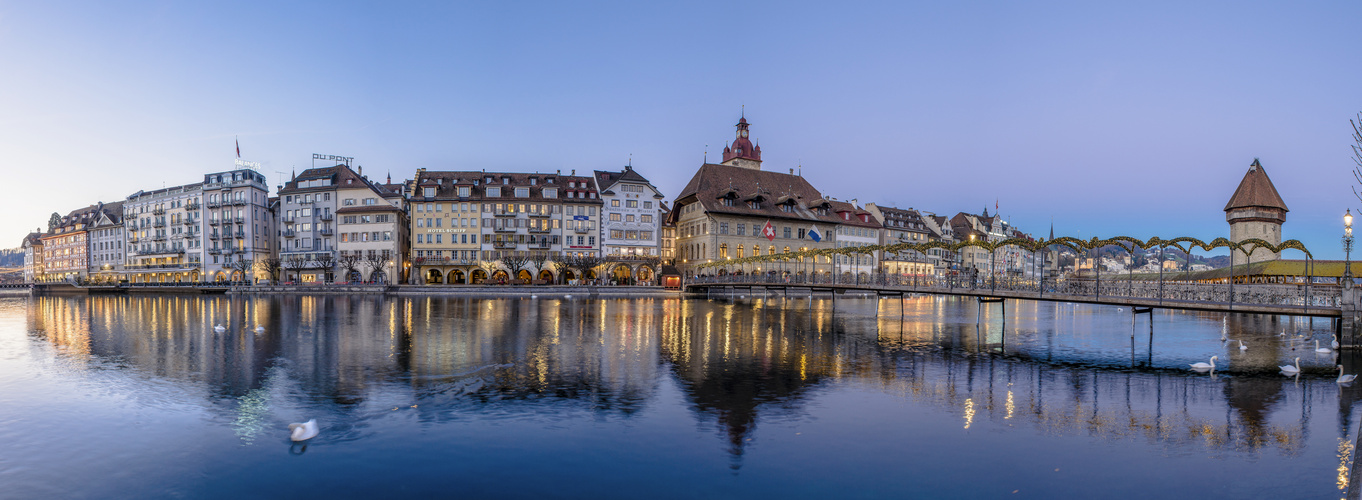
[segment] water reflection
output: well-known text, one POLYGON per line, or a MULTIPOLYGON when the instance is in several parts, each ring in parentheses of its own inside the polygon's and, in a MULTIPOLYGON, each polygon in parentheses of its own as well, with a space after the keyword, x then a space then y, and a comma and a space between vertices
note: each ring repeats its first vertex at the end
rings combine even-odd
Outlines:
POLYGON ((547 419, 573 409, 626 419, 659 402, 662 379, 676 382, 693 417, 718 433, 732 469, 739 469, 764 422, 799 420, 819 393, 849 388, 874 391, 956 416, 960 431, 1025 427, 1042 436, 1084 436, 1105 442, 1142 442, 1175 454, 1300 456, 1310 451, 1311 432, 1327 431, 1329 462, 1340 464, 1329 482, 1346 489, 1355 389, 1337 387, 1326 375, 1335 359, 1303 359, 1307 374, 1292 380, 1274 374, 1275 366, 1294 356, 1289 336, 1327 331, 1330 325, 1279 317, 1161 311, 1134 319, 1087 305, 1011 302, 1007 310, 950 298, 918 297, 899 300, 764 297, 709 301, 666 298, 588 300, 449 297, 293 296, 269 297, 126 296, 81 298, 43 297, 27 299, 29 330, 36 340, 55 346, 71 369, 112 366, 198 387, 245 445, 255 442, 269 423, 272 409, 301 399, 328 405, 345 418, 332 432, 340 439, 360 439, 371 412, 407 410, 429 423, 454 419, 468 411, 547 419), (1228 360, 1227 369, 1214 376, 1191 374, 1180 367, 1211 354, 1228 360), (1335 410, 1331 425, 1312 425, 1314 408, 1335 410), (1218 340, 1221 331, 1252 346, 1248 351, 1218 340))

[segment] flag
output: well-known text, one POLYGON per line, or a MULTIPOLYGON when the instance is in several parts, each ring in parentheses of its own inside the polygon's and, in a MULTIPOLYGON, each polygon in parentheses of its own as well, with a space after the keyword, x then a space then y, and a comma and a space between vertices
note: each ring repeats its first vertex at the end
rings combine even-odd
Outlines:
POLYGON ((815 226, 811 226, 811 227, 807 234, 812 239, 816 242, 821 242, 821 234, 817 230, 815 226))
POLYGON ((771 223, 768 220, 762 228, 762 236, 766 237, 769 241, 773 241, 776 236, 775 230, 771 223))
POLYGON ((999 209, 999 199, 995 198, 995 214, 996 216, 999 209))
POLYGON ((241 157, 239 143, 239 139, 236 139, 236 155, 239 160, 241 157))

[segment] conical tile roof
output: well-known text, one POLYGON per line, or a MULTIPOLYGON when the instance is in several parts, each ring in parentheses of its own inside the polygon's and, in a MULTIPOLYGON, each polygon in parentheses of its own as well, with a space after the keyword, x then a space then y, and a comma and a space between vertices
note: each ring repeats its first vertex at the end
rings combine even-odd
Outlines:
POLYGON ((1224 209, 1227 212, 1237 208, 1256 207, 1276 208, 1285 211, 1289 211, 1259 161, 1256 158, 1224 209))

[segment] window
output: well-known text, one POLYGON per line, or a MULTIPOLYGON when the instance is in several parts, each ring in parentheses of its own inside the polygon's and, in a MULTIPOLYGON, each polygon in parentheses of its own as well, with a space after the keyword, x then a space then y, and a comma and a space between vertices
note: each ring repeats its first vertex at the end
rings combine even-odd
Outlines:
POLYGON ((557 198, 557 193, 556 195, 557 189, 555 188, 544 188, 542 191, 542 196, 545 198, 557 198))
POLYGON ((457 192, 459 197, 466 197, 470 196, 470 188, 466 186, 462 186, 457 188, 457 192))
POLYGON ((486 190, 486 196, 491 197, 501 197, 501 187, 488 187, 486 190))
POLYGON ((724 235, 728 234, 729 226, 729 222, 719 222, 719 233, 724 235))
POLYGON ((525 187, 518 187, 514 189, 515 197, 520 198, 529 198, 529 188, 525 187))
MULTIPOLYGON (((648 214, 640 215, 641 219, 640 222, 645 223, 653 223, 653 216, 648 214)), ((742 229, 743 225, 738 225, 739 233, 737 234, 742 234, 742 229)))
POLYGON ((622 239, 623 237, 623 231, 621 230, 611 230, 610 233, 610 237, 613 239, 622 239))
POLYGON ((613 213, 609 214, 609 220, 613 222, 617 222, 621 221, 621 214, 617 213, 613 213))
POLYGON ((639 239, 646 240, 653 240, 653 231, 639 231, 639 239))
POLYGON ((791 228, 787 227, 783 227, 783 237, 787 239, 792 237, 791 236, 791 228))
POLYGON ((620 205, 620 200, 616 199, 612 199, 611 202, 611 206, 614 207, 619 207, 620 205))
POLYGON ((637 208, 638 202, 637 200, 627 200, 626 203, 626 207, 629 208, 637 208))
POLYGON ((755 201, 749 201, 748 203, 748 207, 752 209, 760 209, 760 207, 759 202, 755 201))
POLYGON ((652 207, 652 202, 650 201, 644 201, 643 204, 643 208, 646 209, 651 209, 652 207))

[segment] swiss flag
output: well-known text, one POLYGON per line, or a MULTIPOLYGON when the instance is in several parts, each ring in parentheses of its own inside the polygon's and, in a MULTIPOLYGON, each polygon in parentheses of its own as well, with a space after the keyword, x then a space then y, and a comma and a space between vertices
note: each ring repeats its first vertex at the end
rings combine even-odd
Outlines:
POLYGON ((766 237, 769 241, 773 241, 775 239, 776 235, 774 228, 768 220, 762 229, 762 235, 766 237))

